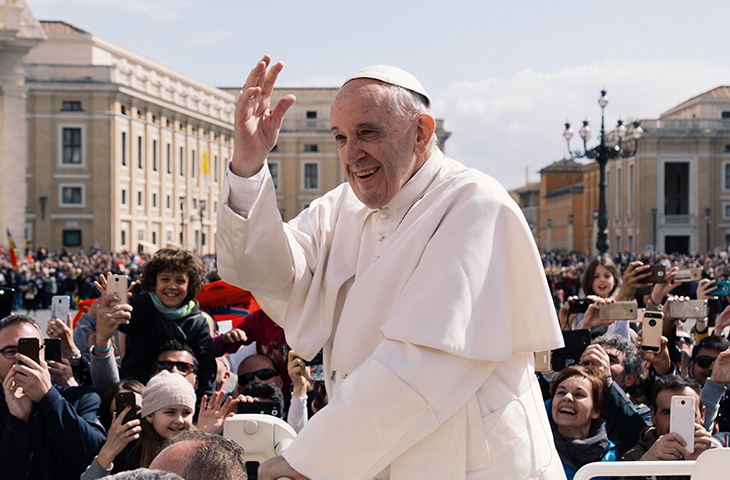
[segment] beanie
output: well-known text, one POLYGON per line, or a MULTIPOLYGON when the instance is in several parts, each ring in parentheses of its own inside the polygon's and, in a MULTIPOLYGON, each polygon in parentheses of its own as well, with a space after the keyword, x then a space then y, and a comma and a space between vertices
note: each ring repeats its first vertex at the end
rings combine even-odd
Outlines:
POLYGON ((160 409, 170 406, 177 405, 186 406, 195 411, 196 397, 195 392, 192 386, 182 375, 163 370, 150 379, 142 395, 142 403, 141 418, 149 415, 160 409))

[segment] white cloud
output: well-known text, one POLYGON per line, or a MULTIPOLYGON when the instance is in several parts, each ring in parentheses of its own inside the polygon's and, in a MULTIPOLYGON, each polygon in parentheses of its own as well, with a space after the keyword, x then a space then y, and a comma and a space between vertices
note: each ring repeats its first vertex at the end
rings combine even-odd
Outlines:
MULTIPOLYGON (((658 118, 661 113, 694 96, 730 81, 730 65, 685 59, 642 62, 613 59, 590 65, 561 68, 554 72, 520 71, 508 79, 489 78, 476 82, 456 82, 446 91, 433 96, 435 116, 445 119, 445 127, 454 133, 445 145, 449 155, 494 176, 510 189, 523 184, 525 167, 529 167, 531 181, 538 180, 538 170, 565 156, 568 152, 562 135, 565 119, 570 119, 576 133, 585 117, 590 121, 595 137, 600 129, 600 108, 597 103, 601 88, 607 87, 609 102, 606 111, 606 129, 612 129, 621 115, 626 120, 633 118, 658 118)), ((580 139, 575 134, 571 147, 578 150, 580 139)))

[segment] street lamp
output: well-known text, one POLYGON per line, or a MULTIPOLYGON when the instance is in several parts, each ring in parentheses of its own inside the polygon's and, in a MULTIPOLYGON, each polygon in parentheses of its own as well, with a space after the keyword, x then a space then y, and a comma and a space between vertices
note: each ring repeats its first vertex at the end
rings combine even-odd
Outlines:
POLYGON ((598 103, 601 108, 601 123, 600 142, 598 146, 588 149, 587 142, 591 137, 591 129, 588 121, 584 120, 579 133, 583 141, 584 151, 570 151, 570 141, 573 135, 570 123, 565 122, 565 130, 563 134, 568 146, 568 151, 572 158, 587 158, 594 159, 598 162, 600 170, 599 189, 599 200, 598 233, 596 245, 600 255, 608 251, 609 245, 607 228, 608 224, 607 199, 606 167, 608 160, 620 157, 632 157, 636 152, 639 139, 643 132, 639 120, 633 123, 632 137, 635 141, 632 150, 628 151, 622 144, 628 130, 620 119, 616 128, 617 144, 610 147, 607 145, 604 118, 605 108, 608 102, 606 95, 606 90, 602 90, 598 103))

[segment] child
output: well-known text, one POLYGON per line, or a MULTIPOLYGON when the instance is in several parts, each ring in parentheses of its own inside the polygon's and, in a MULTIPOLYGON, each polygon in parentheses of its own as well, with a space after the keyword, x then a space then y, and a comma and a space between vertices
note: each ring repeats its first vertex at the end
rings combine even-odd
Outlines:
POLYGON ((146 384, 153 372, 157 353, 162 345, 173 338, 190 346, 199 364, 197 394, 199 400, 206 394, 210 397, 215 390, 217 366, 212 351, 212 343, 208 325, 194 298, 204 287, 205 271, 201 260, 188 251, 168 248, 159 250, 143 268, 141 286, 143 292, 129 299, 129 304, 133 307, 129 324, 119 326, 119 331, 126 334, 125 351, 121 367, 121 378, 132 378, 146 384))

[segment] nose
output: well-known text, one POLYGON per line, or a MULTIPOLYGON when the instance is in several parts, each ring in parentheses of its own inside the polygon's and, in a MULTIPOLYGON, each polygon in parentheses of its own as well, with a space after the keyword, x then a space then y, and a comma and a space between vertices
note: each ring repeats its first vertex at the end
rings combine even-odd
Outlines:
POLYGON ((365 154, 361 147, 361 142, 357 139, 347 141, 345 145, 341 147, 339 152, 341 160, 346 164, 352 165, 362 158, 365 154))

